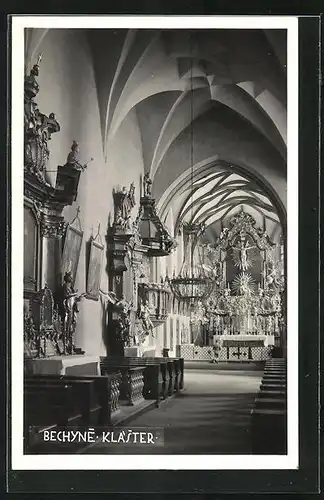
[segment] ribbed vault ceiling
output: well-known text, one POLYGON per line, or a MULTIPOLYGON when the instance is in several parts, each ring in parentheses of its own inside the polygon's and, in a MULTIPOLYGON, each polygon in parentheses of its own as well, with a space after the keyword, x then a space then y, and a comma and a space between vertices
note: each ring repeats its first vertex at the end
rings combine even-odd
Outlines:
MULTIPOLYGON (((260 189, 260 185, 252 180, 257 177, 269 183, 285 206, 286 195, 286 34, 284 30, 109 30, 85 30, 93 61, 101 121, 103 148, 109 167, 109 149, 124 120, 131 115, 136 121, 141 139, 144 168, 153 178, 153 193, 157 200, 163 218, 167 219, 171 209, 173 219, 177 225, 186 220, 202 221, 210 227, 210 235, 219 232, 221 218, 224 223, 242 206, 270 231, 277 232, 278 216, 271 200, 260 189), (231 170, 231 165, 238 165, 241 173, 231 170), (193 180, 194 196, 190 192, 193 180)), ((37 50, 37 41, 45 36, 45 30, 35 30, 36 34, 27 38, 30 54, 37 50)))
POLYGON ((281 31, 247 30, 176 30, 138 30, 109 32, 92 30, 89 34, 98 80, 98 93, 101 112, 103 140, 107 157, 109 157, 109 145, 127 115, 135 110, 142 141, 142 150, 145 170, 150 173, 153 180, 153 192, 159 202, 162 216, 167 220, 168 212, 172 208, 172 217, 177 227, 184 220, 203 222, 210 228, 210 234, 219 232, 221 218, 224 224, 240 206, 254 215, 258 223, 274 234, 279 226, 279 219, 273 204, 256 183, 250 180, 248 173, 252 172, 269 179, 272 175, 283 182, 279 196, 285 197, 286 155, 286 66, 285 33, 281 31), (227 166, 232 162, 241 166, 247 175, 235 175, 227 166), (193 184, 194 196, 192 196, 192 175, 187 174, 192 164, 196 178, 202 172, 202 178, 193 184), (112 71, 111 54, 118 47, 119 56, 114 59, 114 71, 112 71), (206 167, 213 171, 205 178, 206 167), (166 202, 166 192, 172 193, 166 202), (109 59, 109 71, 105 68, 109 59))

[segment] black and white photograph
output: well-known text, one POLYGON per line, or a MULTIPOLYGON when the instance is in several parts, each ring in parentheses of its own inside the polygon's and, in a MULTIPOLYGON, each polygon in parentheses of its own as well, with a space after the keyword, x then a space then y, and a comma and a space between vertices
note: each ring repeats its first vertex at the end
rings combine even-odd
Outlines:
POLYGON ((176 20, 168 24, 166 18, 148 20, 78 16, 18 17, 13 18, 12 36, 13 42, 13 156, 13 241, 25 236, 13 279, 13 296, 17 298, 13 320, 12 347, 13 384, 13 424, 21 430, 13 433, 13 464, 18 469, 198 469, 298 469, 298 456, 298 327, 296 315, 298 304, 298 25, 296 17, 235 17, 176 20), (77 215, 80 230, 70 225, 77 215), (99 223, 101 237, 94 238, 99 223))

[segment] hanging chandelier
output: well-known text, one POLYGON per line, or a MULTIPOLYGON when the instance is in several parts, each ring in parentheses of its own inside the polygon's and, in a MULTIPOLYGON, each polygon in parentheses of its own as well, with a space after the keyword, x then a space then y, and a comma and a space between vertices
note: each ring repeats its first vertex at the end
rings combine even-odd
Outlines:
POLYGON ((215 276, 207 274, 200 255, 197 240, 202 230, 202 226, 195 224, 185 224, 184 229, 185 246, 184 259, 178 276, 174 273, 171 280, 169 280, 171 289, 175 296, 179 299, 193 304, 199 301, 203 301, 213 290, 216 283, 215 276))
MULTIPOLYGON (((200 256, 197 244, 198 238, 201 234, 203 227, 193 222, 193 207, 191 211, 191 220, 188 224, 184 225, 184 260, 178 275, 173 274, 172 278, 169 281, 171 289, 177 298, 190 303, 191 307, 195 307, 198 301, 204 300, 212 291, 215 285, 215 277, 209 275, 206 271, 200 256)), ((194 144, 193 135, 193 83, 192 60, 191 58, 190 88, 191 92, 190 109, 191 118, 190 123, 190 131, 191 133, 190 142, 191 186, 191 200, 193 201, 193 179, 194 161, 193 148, 194 144)), ((194 203, 191 203, 192 208, 194 203)))

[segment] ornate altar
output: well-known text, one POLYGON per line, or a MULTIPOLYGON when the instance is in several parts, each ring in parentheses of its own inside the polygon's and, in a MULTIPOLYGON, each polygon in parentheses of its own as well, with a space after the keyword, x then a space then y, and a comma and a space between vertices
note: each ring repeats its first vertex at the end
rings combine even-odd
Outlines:
POLYGON ((34 295, 29 304, 29 310, 25 310, 24 317, 24 344, 25 358, 35 358, 55 356, 61 353, 59 342, 60 328, 58 311, 54 307, 54 302, 51 290, 46 286, 34 295))
POLYGON ((284 290, 283 263, 280 259, 278 248, 270 239, 266 232, 257 227, 255 220, 250 215, 242 211, 230 220, 229 227, 223 229, 213 249, 208 249, 209 255, 214 261, 214 267, 219 268, 219 276, 217 285, 208 298, 204 302, 204 313, 200 315, 200 333, 202 325, 201 317, 205 317, 204 326, 208 333, 207 347, 201 335, 197 335, 194 340, 196 356, 204 356, 208 359, 215 355, 209 346, 219 345, 218 358, 224 360, 258 360, 267 359, 271 352, 273 346, 279 346, 282 329, 284 325, 282 298, 284 290))
MULTIPOLYGON (((24 368, 26 374, 43 374, 100 375, 100 365, 98 356, 83 356, 83 351, 73 348, 73 336, 76 319, 67 315, 68 309, 74 314, 73 308, 68 307, 62 317, 59 307, 55 306, 51 290, 46 286, 29 301, 29 309, 25 310, 24 319, 24 368)), ((70 300, 69 297, 64 300, 70 300)))
MULTIPOLYGON (((41 55, 29 74, 25 77, 24 126, 24 309, 24 335, 25 357, 27 361, 35 366, 41 362, 46 373, 46 362, 52 365, 58 356, 84 353, 74 346, 74 334, 78 309, 76 303, 82 296, 75 294, 67 294, 67 288, 73 288, 82 240, 82 233, 66 223, 62 214, 64 207, 72 204, 76 197, 80 173, 87 165, 80 165, 78 144, 74 141, 64 167, 59 167, 55 187, 51 182, 48 168, 50 153, 50 141, 53 134, 61 130, 53 112, 47 116, 39 111, 35 98, 40 90, 37 80, 41 55), (70 273, 70 280, 61 279, 70 273), (66 181, 62 182, 63 176, 66 181)), ((64 356, 65 362, 69 356, 64 356)))
POLYGON ((280 343, 280 335, 282 323, 282 294, 284 286, 283 275, 283 264, 275 255, 276 245, 271 241, 266 232, 257 227, 255 220, 250 215, 242 211, 231 219, 229 228, 223 228, 216 246, 220 254, 220 260, 222 264, 222 278, 219 287, 206 302, 209 322, 208 329, 213 344, 218 337, 221 346, 227 349, 227 356, 233 348, 239 360, 242 354, 247 359, 255 358, 252 348, 270 352, 272 346, 280 343), (238 271, 230 283, 226 269, 227 264, 230 257, 238 271))

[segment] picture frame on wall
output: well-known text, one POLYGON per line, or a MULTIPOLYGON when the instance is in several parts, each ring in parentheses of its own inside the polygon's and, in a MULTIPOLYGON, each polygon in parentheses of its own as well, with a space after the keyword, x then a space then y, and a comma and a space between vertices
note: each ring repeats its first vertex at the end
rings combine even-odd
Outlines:
POLYGON ((71 272, 73 284, 74 285, 75 283, 76 276, 80 255, 83 238, 83 231, 69 224, 66 229, 63 251, 62 258, 62 276, 63 278, 66 272, 71 272))
POLYGON ((101 277, 102 265, 104 246, 100 243, 95 238, 91 238, 90 243, 88 266, 87 278, 86 283, 86 298, 93 300, 99 300, 99 292, 101 277))

